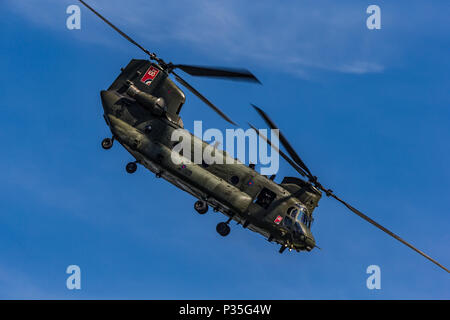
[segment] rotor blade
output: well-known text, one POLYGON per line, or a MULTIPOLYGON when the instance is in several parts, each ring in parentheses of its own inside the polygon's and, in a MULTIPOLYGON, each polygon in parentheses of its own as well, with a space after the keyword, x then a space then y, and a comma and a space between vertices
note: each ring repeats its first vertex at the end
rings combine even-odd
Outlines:
MULTIPOLYGON (((298 155, 290 144, 281 132, 280 130, 279 132, 279 136, 281 144, 282 144, 288 153, 292 158, 307 174, 308 178, 313 178, 313 176, 308 168, 298 155)), ((251 104, 269 126, 272 129, 279 129, 275 124, 264 111, 255 105, 251 104)))
MULTIPOLYGON (((440 267, 446 271, 450 273, 450 270, 445 267, 441 264, 423 252, 401 238, 375 221, 364 214, 347 203, 335 195, 331 193, 329 195, 336 199, 338 201, 345 205, 347 208, 360 217, 375 226, 402 243, 421 255, 440 267)), ((328 190, 324 190, 322 191, 326 191, 330 192, 328 190)))
POLYGON ((238 80, 254 82, 261 83, 251 72, 245 69, 220 68, 207 67, 188 65, 180 64, 178 65, 174 65, 174 68, 178 68, 192 76, 216 77, 219 78, 228 78, 234 80, 238 80))
POLYGON ((174 74, 174 75, 177 81, 186 88, 199 98, 206 104, 222 117, 224 119, 230 123, 234 125, 237 125, 226 115, 217 107, 206 98, 199 92, 188 83, 184 80, 178 75, 174 72, 171 73, 174 74))
POLYGON ((268 143, 268 145, 281 155, 297 172, 303 176, 307 175, 306 174, 302 168, 301 168, 290 158, 282 151, 278 148, 272 144, 271 140, 262 134, 259 130, 255 128, 252 124, 248 123, 251 128, 256 131, 257 134, 268 143))
POLYGON ((130 42, 139 48, 144 52, 150 56, 152 56, 152 55, 148 50, 144 48, 126 34, 123 32, 109 21, 96 11, 84 1, 83 0, 79 0, 80 2, 95 14, 106 23, 121 35, 130 42))

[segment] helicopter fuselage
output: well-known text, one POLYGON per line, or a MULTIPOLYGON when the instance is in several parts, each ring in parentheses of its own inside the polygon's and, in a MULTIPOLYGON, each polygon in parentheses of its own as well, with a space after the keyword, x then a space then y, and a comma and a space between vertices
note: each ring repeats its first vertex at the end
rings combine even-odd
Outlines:
MULTIPOLYGON (((183 124, 178 114, 184 101, 184 94, 167 76, 160 80, 159 85, 169 89, 171 97, 164 96, 161 90, 148 86, 149 82, 144 83, 149 70, 155 74, 154 66, 144 60, 132 60, 109 89, 101 92, 101 96, 105 119, 115 139, 135 158, 136 162, 183 190, 204 201, 216 211, 221 212, 233 220, 273 241, 278 243, 289 249, 311 251, 315 246, 315 241, 310 229, 310 223, 312 219, 312 212, 317 205, 321 195, 320 192, 303 180, 278 184, 235 159, 228 159, 222 164, 198 164, 184 160, 193 158, 192 155, 180 154, 173 150, 177 142, 172 141, 172 134, 176 129, 192 142, 194 151, 197 146, 203 149, 212 147, 183 128, 183 124), (152 108, 142 97, 147 95, 136 96, 141 92, 153 93, 158 91, 167 103, 162 110, 152 108), (178 93, 178 101, 171 101, 177 98, 173 93, 178 93), (134 90, 130 94, 130 86, 134 90), (177 157, 180 161, 174 162, 177 157), (141 70, 147 70, 145 74, 141 70)), ((213 151, 223 153, 224 158, 230 157, 226 151, 215 149, 213 151)), ((157 73, 164 72, 160 69, 157 73)))
MULTIPOLYGON (((266 141, 290 166, 308 181, 293 177, 285 177, 280 184, 258 173, 234 159, 234 161, 197 163, 188 162, 198 153, 190 151, 200 148, 202 152, 210 146, 183 129, 183 123, 179 115, 181 109, 185 101, 185 95, 168 76, 172 74, 177 82, 197 97, 229 123, 236 125, 230 118, 191 85, 174 72, 175 68, 193 76, 222 78, 260 83, 256 76, 246 69, 217 68, 180 64, 167 63, 160 57, 146 49, 122 31, 84 1, 79 1, 127 40, 147 54, 150 60, 132 60, 108 89, 101 92, 104 117, 114 137, 102 140, 102 148, 107 149, 112 147, 114 139, 123 145, 137 160, 126 165, 127 172, 132 173, 136 171, 138 163, 199 199, 193 207, 200 213, 206 213, 208 205, 228 216, 228 221, 219 223, 216 229, 220 235, 225 236, 230 232, 229 222, 233 220, 281 245, 280 254, 287 248, 297 250, 312 250, 316 245, 310 229, 313 220, 312 213, 317 206, 323 191, 329 197, 335 199, 361 218, 410 248, 449 273, 449 269, 354 207, 339 197, 330 189, 321 184, 268 115, 256 105, 252 106, 272 130, 278 130, 280 141, 287 154, 275 146, 253 126, 249 124, 259 137, 266 141), (196 147, 188 151, 174 150, 173 132, 183 130, 182 134, 196 147)), ((225 151, 220 151, 212 145, 214 154, 223 152, 224 157, 228 157, 225 151)))

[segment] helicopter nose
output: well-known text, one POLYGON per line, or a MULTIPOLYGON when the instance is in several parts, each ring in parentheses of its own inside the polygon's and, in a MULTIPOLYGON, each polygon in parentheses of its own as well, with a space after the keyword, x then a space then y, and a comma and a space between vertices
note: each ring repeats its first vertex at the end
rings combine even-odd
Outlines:
POLYGON ((316 247, 316 243, 314 237, 310 231, 308 229, 308 231, 305 235, 304 242, 307 251, 310 251, 316 247))
POLYGON ((311 251, 316 245, 315 244, 315 240, 311 233, 309 232, 305 233, 300 233, 296 234, 296 237, 295 237, 299 243, 299 246, 307 250, 307 251, 311 251))
POLYGON ((306 250, 309 251, 310 251, 316 246, 314 238, 306 237, 305 244, 306 242, 306 250))

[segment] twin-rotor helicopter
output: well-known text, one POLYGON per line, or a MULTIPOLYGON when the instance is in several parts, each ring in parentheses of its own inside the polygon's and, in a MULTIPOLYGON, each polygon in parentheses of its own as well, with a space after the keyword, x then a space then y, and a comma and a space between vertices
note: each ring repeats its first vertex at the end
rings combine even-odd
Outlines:
MULTIPOLYGON (((251 72, 241 69, 214 68, 168 63, 136 42, 101 15, 84 1, 78 0, 85 6, 130 42, 139 48, 148 56, 148 60, 132 59, 107 90, 100 92, 104 113, 104 118, 112 134, 112 138, 105 138, 102 142, 103 149, 110 149, 116 141, 123 146, 136 160, 126 165, 126 171, 134 174, 139 164, 198 199, 193 206, 199 214, 205 214, 209 208, 222 213, 227 217, 226 221, 218 223, 216 230, 222 236, 227 236, 230 232, 230 222, 234 220, 242 226, 260 234, 271 242, 278 244, 280 254, 287 249, 297 251, 310 251, 317 247, 311 228, 313 223, 313 213, 323 194, 340 202, 355 214, 399 241, 448 272, 447 268, 426 254, 376 222, 335 195, 333 191, 323 186, 302 160, 283 134, 279 131, 279 140, 286 153, 272 144, 271 140, 254 127, 255 132, 282 156, 281 157, 302 177, 284 177, 281 183, 275 183, 275 175, 268 177, 260 174, 254 170, 254 166, 240 163, 236 160, 222 164, 192 163, 177 164, 171 159, 178 157, 193 159, 192 155, 174 154, 174 143, 171 138, 175 130, 184 130, 184 134, 191 139, 192 143, 203 150, 211 146, 183 129, 180 112, 185 102, 185 95, 170 77, 171 76, 183 87, 190 91, 229 123, 235 124, 230 118, 179 75, 175 70, 180 70, 192 76, 223 78, 259 82, 251 72)), ((257 106, 252 106, 271 129, 279 129, 268 115, 257 106)), ((225 158, 229 156, 226 152, 218 149, 214 152, 222 152, 225 158)))

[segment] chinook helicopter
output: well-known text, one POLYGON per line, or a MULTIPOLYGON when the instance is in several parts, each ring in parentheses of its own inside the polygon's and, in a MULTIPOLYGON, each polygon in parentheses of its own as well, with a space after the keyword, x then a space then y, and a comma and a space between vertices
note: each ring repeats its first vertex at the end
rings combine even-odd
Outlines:
MULTIPOLYGON (((202 151, 211 146, 182 128, 183 123, 179 114, 185 102, 185 95, 169 76, 173 75, 176 81, 199 98, 228 122, 235 125, 231 119, 173 70, 179 69, 192 76, 214 77, 259 82, 257 78, 247 70, 241 69, 212 68, 168 63, 136 42, 82 0, 78 0, 86 7, 125 38, 149 56, 148 60, 132 59, 107 90, 103 90, 100 94, 104 112, 104 118, 112 134, 112 138, 105 138, 102 142, 103 149, 110 149, 117 140, 136 160, 126 165, 126 171, 131 174, 136 171, 139 164, 183 190, 198 198, 193 207, 200 214, 205 214, 209 207, 224 214, 228 218, 226 222, 219 222, 215 230, 222 236, 227 236, 230 232, 229 223, 233 220, 247 228, 264 236, 269 241, 280 245, 279 253, 283 253, 286 249, 299 251, 310 251, 318 247, 311 231, 313 212, 318 205, 323 193, 345 205, 349 210, 426 258, 449 273, 446 267, 336 196, 332 190, 324 187, 312 173, 282 133, 278 130, 280 142, 288 154, 282 151, 257 129, 249 124, 263 140, 295 169, 304 179, 296 177, 285 177, 279 185, 274 181, 275 175, 268 177, 255 172, 253 164, 248 166, 235 159, 233 164, 207 164, 185 163, 177 164, 173 161, 174 157, 191 159, 190 155, 175 153, 174 148, 177 142, 171 141, 172 133, 176 130, 183 130, 185 137, 189 137, 194 145, 200 146, 202 151)), ((256 111, 271 129, 280 130, 262 109, 253 105, 256 111)), ((224 157, 230 157, 227 153, 213 147, 215 152, 222 152, 224 157)))

